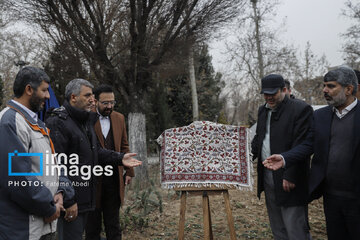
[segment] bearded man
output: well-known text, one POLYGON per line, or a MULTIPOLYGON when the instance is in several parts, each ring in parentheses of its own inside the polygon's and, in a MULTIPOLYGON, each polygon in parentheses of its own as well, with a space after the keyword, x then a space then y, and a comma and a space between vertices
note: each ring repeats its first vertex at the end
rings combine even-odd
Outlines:
POLYGON ((50 98, 48 90, 50 81, 49 76, 41 69, 28 66, 21 69, 15 79, 13 87, 14 97, 0 113, 0 235, 0 239, 37 240, 56 240, 55 232, 56 228, 56 220, 60 215, 60 211, 64 209, 63 202, 71 200, 74 196, 74 191, 67 178, 56 171, 51 174, 45 174, 45 167, 53 168, 57 165, 56 161, 46 162, 44 156, 48 153, 54 153, 53 145, 49 135, 49 131, 44 124, 38 117, 37 112, 43 108, 46 100, 50 98))
POLYGON ((272 155, 264 161, 264 166, 272 170, 276 170, 282 167, 288 168, 295 164, 300 162, 308 156, 314 154, 312 158, 309 185, 310 201, 324 196, 324 209, 326 220, 328 240, 343 239, 359 239, 360 233, 360 143, 360 129, 358 125, 360 121, 360 107, 358 101, 355 96, 358 88, 357 78, 354 72, 350 67, 342 66, 328 72, 324 77, 324 86, 323 90, 324 96, 329 106, 318 110, 314 112, 312 126, 305 141, 285 153, 272 155))
MULTIPOLYGON (((62 164, 68 169, 76 165, 80 168, 88 166, 93 170, 102 166, 105 168, 115 166, 136 167, 142 163, 132 157, 137 154, 132 153, 118 152, 109 150, 102 148, 98 143, 94 128, 94 125, 97 120, 97 114, 91 111, 94 104, 93 90, 93 85, 85 79, 74 79, 67 84, 65 91, 65 100, 62 107, 53 110, 46 121, 51 131, 51 136, 54 142, 55 150, 60 153, 64 153, 68 156, 75 153, 80 157, 77 163, 66 162, 62 164)), ((81 171, 80 174, 69 175, 69 179, 73 182, 75 193, 75 199, 69 202, 65 202, 66 213, 61 215, 58 222, 58 234, 59 240, 82 240, 83 232, 85 228, 88 214, 95 210, 96 202, 96 183, 98 174, 93 171, 81 171)), ((103 171, 100 175, 107 174, 103 171)), ((109 175, 113 174, 112 170, 109 175)))
POLYGON ((313 110, 311 106, 300 100, 289 98, 286 93, 286 85, 282 76, 277 74, 270 74, 261 79, 261 93, 264 97, 264 104, 259 108, 258 113, 256 133, 251 145, 252 149, 253 157, 258 159, 257 170, 258 196, 260 200, 261 192, 265 192, 265 200, 271 229, 273 234, 274 240, 300 240, 311 239, 308 226, 307 207, 308 179, 309 166, 305 161, 286 169, 280 169, 276 171, 270 171, 263 167, 262 161, 272 154, 284 152, 301 143, 306 137, 307 132, 310 127, 313 110))
MULTIPOLYGON (((96 199, 96 209, 89 214, 86 229, 86 240, 96 240, 100 239, 100 234, 102 230, 102 221, 104 226, 107 240, 120 240, 122 236, 119 220, 119 212, 120 206, 124 204, 125 186, 129 184, 134 176, 134 169, 121 166, 113 166, 114 172, 113 176, 100 176, 97 184, 96 199)), ((125 119, 124 115, 113 110, 116 103, 114 91, 111 86, 103 84, 94 89, 96 112, 100 116, 94 126, 97 137, 100 144, 103 148, 120 152, 126 153, 130 152, 128 143, 125 119)))

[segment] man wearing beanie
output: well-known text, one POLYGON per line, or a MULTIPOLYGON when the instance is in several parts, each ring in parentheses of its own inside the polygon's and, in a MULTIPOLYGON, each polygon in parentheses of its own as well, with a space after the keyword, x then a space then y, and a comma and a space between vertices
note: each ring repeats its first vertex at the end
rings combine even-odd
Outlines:
POLYGON ((284 80, 281 75, 271 74, 264 77, 261 81, 261 94, 263 94, 265 100, 265 104, 259 108, 256 134, 252 142, 252 151, 254 159, 258 159, 257 169, 258 173, 258 198, 264 190, 266 203, 271 228, 275 240, 298 240, 311 239, 308 226, 307 211, 308 181, 307 177, 309 170, 309 161, 304 161, 289 168, 282 168, 276 171, 272 171, 265 168, 262 163, 266 158, 272 154, 284 152, 301 143, 305 138, 307 132, 310 127, 313 110, 311 106, 300 100, 295 99, 291 99, 285 94, 286 90, 284 80))

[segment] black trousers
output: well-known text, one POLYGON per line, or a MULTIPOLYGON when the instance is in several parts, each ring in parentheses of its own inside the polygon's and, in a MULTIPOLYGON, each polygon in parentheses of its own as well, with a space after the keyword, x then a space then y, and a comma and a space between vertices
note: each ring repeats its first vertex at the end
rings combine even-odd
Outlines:
POLYGON ((51 233, 41 236, 42 237, 38 240, 56 240, 56 236, 55 231, 54 233, 51 233))
POLYGON ((86 231, 86 240, 101 240, 100 235, 102 228, 102 219, 104 220, 104 224, 106 236, 106 240, 121 240, 121 230, 119 220, 120 200, 118 186, 117 184, 102 184, 101 208, 91 212, 89 214, 85 231, 86 231))
POLYGON ((360 235, 360 205, 359 200, 355 199, 344 198, 327 194, 324 197, 324 209, 326 220, 327 234, 329 240, 338 240, 342 239, 351 240, 355 240, 359 239, 360 235))
POLYGON ((82 240, 82 236, 85 228, 88 215, 88 212, 82 212, 84 213, 79 213, 77 217, 74 221, 70 222, 66 221, 62 215, 58 220, 57 227, 58 235, 58 239, 61 240, 82 240))

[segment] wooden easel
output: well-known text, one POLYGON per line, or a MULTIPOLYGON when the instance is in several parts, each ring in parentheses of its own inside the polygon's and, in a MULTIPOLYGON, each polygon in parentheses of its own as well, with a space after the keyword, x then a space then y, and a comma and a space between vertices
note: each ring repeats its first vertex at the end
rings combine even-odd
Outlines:
POLYGON ((193 187, 189 188, 175 188, 176 191, 181 191, 181 202, 180 211, 179 232, 178 239, 183 240, 184 238, 185 217, 186 207, 186 201, 187 195, 202 195, 203 217, 204 239, 206 240, 210 239, 212 240, 213 238, 211 219, 210 205, 209 200, 209 195, 216 195, 223 194, 225 203, 225 206, 230 235, 230 240, 235 240, 236 238, 234 223, 231 210, 228 189, 222 189, 213 187, 209 188, 200 188, 193 187))

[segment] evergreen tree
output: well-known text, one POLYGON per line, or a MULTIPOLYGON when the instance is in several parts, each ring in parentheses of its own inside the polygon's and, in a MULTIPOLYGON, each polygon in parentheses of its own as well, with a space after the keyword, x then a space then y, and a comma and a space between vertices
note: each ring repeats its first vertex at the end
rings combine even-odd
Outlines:
POLYGON ((178 127, 190 124, 192 121, 192 109, 191 94, 189 82, 188 78, 186 73, 169 79, 167 83, 168 87, 168 104, 171 111, 172 119, 174 123, 174 127, 178 127))
POLYGON ((168 96, 166 87, 163 79, 157 78, 153 79, 156 83, 153 88, 149 89, 150 96, 151 106, 147 107, 146 118, 146 134, 148 142, 148 150, 153 153, 157 151, 158 145, 155 141, 162 132, 166 129, 173 127, 174 125, 172 117, 172 111, 171 111, 167 101, 168 96))
POLYGON ((207 45, 201 46, 201 48, 196 60, 198 64, 196 73, 197 85, 198 89, 199 107, 200 115, 199 119, 202 120, 217 121, 221 110, 223 105, 223 103, 219 96, 223 87, 224 87, 224 82, 221 81, 222 75, 221 73, 215 73, 214 69, 211 62, 212 58, 209 54, 207 45))
MULTIPOLYGON (((211 62, 211 57, 208 51, 208 47, 205 43, 196 48, 194 53, 196 81, 198 94, 199 112, 199 120, 213 121, 217 121, 224 103, 219 97, 224 84, 221 80, 221 74, 215 72, 211 62)), ((191 94, 188 76, 187 72, 171 78, 167 81, 168 90, 168 104, 171 111, 172 119, 176 127, 190 124, 192 121, 192 113, 191 94)))
POLYGON ((54 49, 50 52, 48 61, 45 65, 44 68, 47 73, 51 79, 51 85, 54 92, 60 105, 62 104, 65 98, 65 88, 68 82, 75 78, 83 78, 90 81, 88 71, 85 69, 84 62, 79 51, 71 45, 71 42, 67 41, 63 41, 55 45, 54 49))

